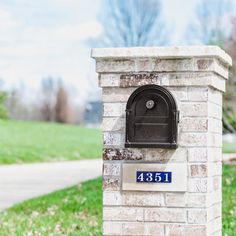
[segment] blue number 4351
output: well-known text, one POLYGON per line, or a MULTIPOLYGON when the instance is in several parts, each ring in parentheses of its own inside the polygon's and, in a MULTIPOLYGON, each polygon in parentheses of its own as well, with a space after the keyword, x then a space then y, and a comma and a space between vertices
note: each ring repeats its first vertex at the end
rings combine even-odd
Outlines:
POLYGON ((137 171, 136 174, 136 182, 143 182, 160 183, 171 183, 172 181, 172 172, 155 172, 141 171, 137 171))

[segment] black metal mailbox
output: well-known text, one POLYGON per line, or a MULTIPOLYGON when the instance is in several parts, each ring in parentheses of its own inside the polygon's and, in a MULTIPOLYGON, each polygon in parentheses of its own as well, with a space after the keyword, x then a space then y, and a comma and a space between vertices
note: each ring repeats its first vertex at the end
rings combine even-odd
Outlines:
POLYGON ((177 105, 173 96, 168 90, 160 86, 154 85, 145 85, 135 90, 131 95, 128 100, 126 108, 126 138, 125 147, 153 148, 177 148, 177 130, 179 119, 179 112, 177 109, 177 105))

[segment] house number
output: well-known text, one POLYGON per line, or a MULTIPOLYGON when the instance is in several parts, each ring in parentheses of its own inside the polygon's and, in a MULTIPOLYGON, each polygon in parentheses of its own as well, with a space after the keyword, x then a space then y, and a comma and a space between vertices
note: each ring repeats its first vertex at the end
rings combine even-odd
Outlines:
POLYGON ((155 183, 171 183, 172 181, 172 172, 155 172, 141 171, 137 171, 136 174, 136 182, 143 182, 148 183, 146 182, 155 183))

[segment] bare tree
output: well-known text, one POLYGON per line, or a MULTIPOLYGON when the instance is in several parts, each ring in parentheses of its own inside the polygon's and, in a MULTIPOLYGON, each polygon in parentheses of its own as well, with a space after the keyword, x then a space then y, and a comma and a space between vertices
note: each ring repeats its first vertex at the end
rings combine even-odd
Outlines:
POLYGON ((54 111, 56 96, 57 86, 57 82, 54 78, 50 77, 42 79, 41 87, 42 85, 42 100, 41 109, 42 119, 45 121, 53 121, 55 116, 55 109, 54 111))
POLYGON ((99 19, 104 28, 104 36, 98 41, 101 46, 123 47, 138 46, 149 46, 162 45, 167 42, 166 28, 161 18, 161 5, 159 0, 103 0, 103 8, 102 15, 99 19))
POLYGON ((227 35, 229 32, 225 26, 226 22, 229 21, 230 16, 229 14, 231 10, 232 4, 232 0, 199 0, 196 9, 196 15, 194 21, 190 23, 188 28, 186 37, 189 42, 194 43, 212 44, 219 45, 223 45, 227 35))
POLYGON ((73 123, 74 121, 73 114, 71 109, 69 105, 68 97, 68 93, 67 92, 63 86, 60 86, 57 91, 55 109, 55 120, 56 122, 65 123, 73 123))

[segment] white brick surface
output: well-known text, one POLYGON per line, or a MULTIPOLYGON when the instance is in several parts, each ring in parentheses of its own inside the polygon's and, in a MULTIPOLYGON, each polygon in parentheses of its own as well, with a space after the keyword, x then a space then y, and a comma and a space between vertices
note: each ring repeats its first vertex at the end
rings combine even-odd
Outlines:
POLYGON ((103 106, 103 113, 104 117, 118 117, 123 116, 124 118, 125 114, 125 111, 126 103, 115 103, 109 102, 111 103, 104 103, 103 106))
POLYGON ((186 211, 185 209, 177 208, 145 208, 145 221, 165 222, 186 222, 186 211))
POLYGON ((102 87, 119 87, 120 83, 120 74, 100 74, 99 79, 99 85, 102 87))
POLYGON ((140 208, 130 207, 103 207, 103 219, 109 221, 107 220, 114 221, 143 221, 143 213, 144 209, 140 208))
POLYGON ((120 176, 121 168, 121 167, 120 163, 104 163, 103 166, 103 175, 109 175, 116 176, 120 176))
POLYGON ((104 105, 103 114, 104 118, 102 126, 104 139, 103 198, 103 236, 117 235, 136 236, 158 235, 163 236, 204 236, 221 235, 221 211, 222 191, 221 182, 222 168, 221 164, 222 156, 221 150, 222 140, 222 93, 225 89, 225 81, 228 76, 228 68, 231 63, 230 57, 217 47, 157 47, 149 48, 95 49, 92 54, 97 61, 96 68, 99 73, 99 84, 102 88, 104 105), (178 142, 179 146, 176 150, 149 148, 124 148, 125 136, 125 112, 127 99, 135 89, 146 84, 155 84, 166 87, 173 95, 180 111, 180 121, 178 129, 178 142), (130 191, 130 188, 123 192, 122 170, 121 166, 129 164, 125 162, 131 162, 142 166, 146 163, 167 167, 167 163, 184 165, 186 171, 187 191, 183 192, 171 191, 159 191, 162 189, 152 187, 152 191, 130 191))

